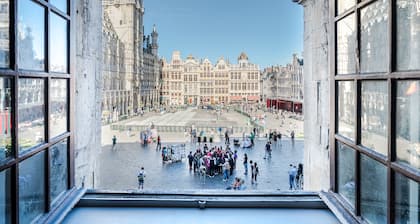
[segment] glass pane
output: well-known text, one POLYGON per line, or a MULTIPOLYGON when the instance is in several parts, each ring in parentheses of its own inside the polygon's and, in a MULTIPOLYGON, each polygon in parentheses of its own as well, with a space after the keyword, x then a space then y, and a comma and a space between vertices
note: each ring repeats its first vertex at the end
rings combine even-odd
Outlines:
POLYGON ((356 54, 355 50, 356 42, 355 16, 353 13, 345 18, 337 22, 337 55, 336 53, 337 59, 337 74, 348 74, 355 73, 356 63, 356 54))
POLYGON ((9 9, 10 9, 9 0, 0 0, 0 67, 9 67, 9 63, 10 63, 9 59, 10 57, 9 55, 10 51, 9 46, 10 48, 9 33, 10 24, 9 17, 10 16, 9 9))
POLYGON ((52 79, 51 82, 50 99, 51 97, 51 128, 50 137, 54 137, 67 131, 67 107, 68 109, 67 100, 67 80, 63 79, 52 79))
POLYGON ((67 73, 67 61, 68 57, 67 44, 67 21, 53 13, 51 15, 50 22, 51 20, 50 29, 50 48, 51 46, 50 55, 50 67, 51 71, 56 72, 60 72, 67 73))
POLYGON ((395 223, 401 223, 420 224, 420 187, 418 183, 402 175, 397 173, 395 177, 395 223))
POLYGON ((11 209, 12 209, 11 202, 12 189, 11 188, 11 173, 10 169, 7 169, 7 170, 0 172, 0 223, 3 224, 7 224, 11 223, 11 214, 12 216, 11 209))
POLYGON ((25 160, 19 164, 19 217, 20 223, 30 223, 44 213, 45 209, 45 197, 46 199, 45 190, 45 152, 40 152, 34 156, 29 158, 25 160))
POLYGON ((338 14, 340 14, 345 11, 351 8, 352 7, 354 7, 356 2, 355 0, 339 0, 337 1, 338 7, 337 5, 338 14))
POLYGON ((19 0, 18 3, 18 58, 19 68, 33 70, 44 70, 45 48, 44 43, 45 39, 44 18, 44 8, 30 0, 19 0))
POLYGON ((355 177, 354 179, 355 171, 355 158, 356 154, 354 150, 344 145, 345 144, 337 143, 338 153, 338 174, 337 178, 338 184, 338 192, 346 198, 354 208, 355 204, 355 177))
POLYGON ((361 158, 361 211, 362 217, 370 223, 375 224, 381 224, 386 223, 387 211, 387 171, 385 167, 380 163, 368 157, 369 156, 362 155, 361 158))
POLYGON ((351 139, 354 139, 355 133, 355 108, 356 110, 355 101, 355 89, 353 81, 342 81, 344 82, 339 82, 338 87, 338 132, 342 135, 351 139))
POLYGON ((18 104, 19 108, 18 115, 18 127, 19 137, 18 144, 20 153, 40 143, 44 142, 45 115, 44 102, 44 79, 19 79, 18 104))
POLYGON ((12 79, 6 78, 0 78, 0 137, 0 161, 8 157, 13 156, 12 139, 11 135, 12 121, 11 115, 12 115, 11 99, 12 89, 11 90, 12 84, 12 79))
POLYGON ((51 187, 50 192, 52 204, 54 206, 55 199, 59 198, 59 195, 67 190, 68 177, 67 162, 67 140, 58 143, 50 148, 50 179, 51 187))
POLYGON ((366 7, 361 10, 361 72, 367 73, 370 72, 386 72, 388 69, 388 28, 388 0, 379 0, 374 3, 366 7))
POLYGON ((398 0, 397 3, 397 45, 397 70, 409 70, 420 69, 420 28, 420 0, 398 0))
POLYGON ((67 13, 67 0, 50 0, 48 1, 52 3, 50 4, 52 4, 60 10, 64 12, 65 13, 67 13))
POLYGON ((419 115, 420 107, 420 81, 415 81, 402 81, 398 82, 397 92, 397 106, 396 110, 397 116, 396 122, 397 130, 396 136, 397 136, 396 144, 397 150, 397 156, 398 160, 409 164, 419 169, 420 169, 420 119, 419 115))
POLYGON ((362 132, 362 136, 361 143, 365 146, 381 153, 387 156, 387 129, 388 103, 387 82, 383 81, 367 81, 362 83, 362 113, 361 122, 362 132))

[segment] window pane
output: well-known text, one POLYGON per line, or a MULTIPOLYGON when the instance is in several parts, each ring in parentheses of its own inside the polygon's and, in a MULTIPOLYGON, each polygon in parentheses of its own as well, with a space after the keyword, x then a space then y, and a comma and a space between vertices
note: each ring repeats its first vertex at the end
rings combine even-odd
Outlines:
POLYGON ((395 177, 395 219, 395 223, 401 223, 420 224, 420 188, 418 183, 402 175, 397 173, 395 177))
POLYGON ((67 31, 67 21, 53 13, 50 13, 50 22, 51 20, 50 29, 50 34, 51 38, 50 43, 51 48, 50 53, 50 67, 51 71, 56 72, 60 72, 67 73, 67 61, 68 57, 67 42, 68 38, 67 31))
POLYGON ((45 47, 44 44, 45 39, 44 32, 45 34, 44 23, 44 8, 30 0, 19 0, 18 3, 18 58, 19 68, 33 70, 44 70, 45 47))
POLYGON ((60 10, 64 12, 65 13, 67 13, 67 0, 50 0, 48 1, 52 3, 50 4, 52 4, 60 10))
POLYGON ((40 143, 44 142, 45 115, 44 102, 44 79, 19 79, 18 104, 19 108, 18 115, 18 122, 19 141, 18 139, 19 152, 22 152, 40 143))
POLYGON ((397 45, 397 70, 409 70, 420 69, 420 28, 420 0, 398 0, 397 3, 397 45))
POLYGON ((409 164, 419 169, 420 169, 420 119, 419 115, 420 107, 420 81, 415 81, 402 81, 398 82, 397 106, 396 110, 397 114, 396 124, 397 128, 397 138, 396 142, 397 150, 397 156, 398 160, 409 164))
POLYGON ((52 79, 51 82, 50 99, 51 97, 51 128, 50 137, 54 137, 67 131, 67 111, 68 107, 67 102, 67 80, 63 79, 52 79))
POLYGON ((344 145, 345 144, 337 143, 338 153, 338 174, 337 178, 338 184, 338 192, 346 198, 354 208, 355 204, 355 177, 354 179, 355 171, 355 158, 356 154, 354 150, 344 145))
POLYGON ((45 209, 45 171, 45 165, 45 152, 40 152, 34 156, 27 159, 19 164, 19 217, 20 223, 30 223, 44 213, 45 209))
POLYGON ((337 22, 337 74, 348 74, 355 73, 356 63, 356 55, 355 51, 356 41, 355 16, 356 15, 352 14, 337 22))
POLYGON ((388 0, 379 0, 374 3, 366 7, 361 10, 361 72, 367 73, 370 72, 386 72, 388 69, 388 22, 388 0))
POLYGON ((12 83, 12 79, 6 78, 0 78, 0 134, 1 138, 0 139, 0 161, 8 157, 14 156, 13 155, 12 140, 11 136, 12 120, 11 116, 12 114, 11 100, 12 88, 11 90, 12 83))
POLYGON ((8 224, 11 223, 11 208, 12 210, 11 201, 11 197, 12 193, 11 188, 11 173, 10 169, 7 169, 7 170, 0 172, 0 223, 4 224, 8 224))
POLYGON ((340 14, 345 11, 355 6, 355 2, 357 1, 353 0, 339 0, 337 1, 338 7, 337 5, 338 13, 339 14, 340 14))
POLYGON ((362 83, 362 114, 361 121, 362 133, 362 137, 361 141, 363 145, 381 153, 387 156, 387 129, 388 103, 387 82, 383 81, 367 81, 362 83))
POLYGON ((67 160, 67 140, 58 143, 50 148, 50 179, 51 187, 50 191, 51 199, 53 206, 54 206, 55 199, 59 198, 59 195, 67 190, 68 179, 67 160))
POLYGON ((387 211, 387 171, 385 167, 380 163, 368 157, 369 156, 362 155, 361 158, 361 211, 362 217, 370 223, 375 224, 381 224, 386 223, 387 211))
POLYGON ((9 47, 10 45, 9 38, 9 33, 10 23, 9 19, 10 15, 9 10, 10 5, 9 4, 9 0, 0 0, 0 67, 9 67, 9 63, 10 63, 9 59, 10 57, 9 55, 10 51, 9 47))
POLYGON ((354 139, 355 133, 355 107, 356 109, 355 102, 355 97, 354 99, 355 94, 354 81, 342 81, 344 82, 339 82, 338 87, 338 132, 342 135, 351 139, 354 139))

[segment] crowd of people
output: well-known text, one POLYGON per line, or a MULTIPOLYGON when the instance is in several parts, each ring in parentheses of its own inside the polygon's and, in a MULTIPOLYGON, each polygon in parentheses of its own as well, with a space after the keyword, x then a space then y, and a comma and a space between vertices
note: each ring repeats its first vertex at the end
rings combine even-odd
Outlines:
POLYGON ((224 148, 221 146, 214 146, 209 148, 207 144, 204 144, 203 148, 198 148, 193 154, 192 150, 188 155, 189 169, 199 173, 210 177, 214 177, 216 175, 223 174, 223 180, 227 181, 232 174, 236 166, 238 155, 236 150, 232 151, 228 145, 224 148))

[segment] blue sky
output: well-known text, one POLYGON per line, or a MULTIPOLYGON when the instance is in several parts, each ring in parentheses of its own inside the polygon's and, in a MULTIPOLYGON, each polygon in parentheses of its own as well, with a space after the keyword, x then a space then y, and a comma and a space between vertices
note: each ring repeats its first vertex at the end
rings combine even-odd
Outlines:
POLYGON ((278 64, 283 65, 290 62, 294 52, 301 55, 303 47, 303 7, 289 0, 144 0, 145 8, 144 26, 146 35, 151 32, 153 24, 156 24, 159 35, 159 52, 160 56, 170 59, 173 50, 180 50, 183 58, 191 54, 197 58, 208 58, 214 63, 221 55, 229 59, 231 63, 235 63, 242 50, 247 53, 251 62, 259 64, 261 68, 278 64))

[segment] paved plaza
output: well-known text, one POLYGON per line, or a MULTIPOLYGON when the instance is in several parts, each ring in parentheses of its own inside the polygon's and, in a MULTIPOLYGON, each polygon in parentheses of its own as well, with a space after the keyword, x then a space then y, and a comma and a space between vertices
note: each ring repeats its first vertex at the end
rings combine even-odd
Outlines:
MULTIPOLYGON (((218 175, 212 178, 208 177, 204 179, 197 174, 189 170, 187 159, 176 163, 162 163, 161 152, 156 150, 156 144, 150 144, 145 147, 139 143, 119 143, 113 151, 111 145, 104 146, 99 158, 99 182, 96 188, 103 190, 132 190, 137 189, 137 174, 142 166, 144 166, 147 174, 144 187, 150 190, 174 190, 225 189, 232 183, 233 179, 237 176, 245 179, 246 188, 252 190, 288 190, 288 176, 287 172, 290 163, 297 164, 302 162, 303 158, 303 140, 295 140, 294 144, 288 138, 274 144, 271 159, 264 159, 264 148, 266 140, 258 140, 253 148, 249 149, 235 148, 238 152, 238 159, 236 169, 227 183, 222 180, 222 175, 218 175), (246 176, 244 175, 243 158, 244 153, 247 153, 249 160, 256 161, 259 167, 260 174, 258 178, 258 184, 253 186, 250 182, 250 173, 246 176)), ((186 147, 188 152, 196 146, 187 143, 186 147)))
MULTIPOLYGON (((182 162, 166 164, 162 162, 161 151, 156 150, 156 144, 142 145, 139 140, 139 133, 135 131, 125 131, 111 130, 110 124, 102 128, 102 150, 98 159, 96 174, 97 178, 96 189, 105 190, 137 190, 137 175, 141 167, 145 167, 147 175, 145 181, 144 190, 223 190, 232 184, 234 177, 244 178, 246 190, 275 190, 284 191, 289 189, 287 171, 291 163, 296 165, 303 162, 304 139, 298 138, 293 141, 285 134, 281 141, 273 142, 272 158, 264 160, 266 138, 258 138, 254 147, 249 149, 244 149, 230 145, 232 149, 238 151, 237 165, 232 177, 226 183, 222 179, 222 175, 204 178, 189 170, 186 157, 182 162), (249 160, 256 161, 259 167, 258 184, 252 186, 250 172, 246 177, 244 174, 243 157, 246 152, 249 160), (112 150, 111 141, 113 135, 117 136, 117 146, 112 150)), ((152 123, 157 126, 162 125, 187 126, 199 124, 203 125, 210 124, 236 126, 247 126, 249 118, 234 111, 223 112, 221 116, 212 111, 204 111, 189 108, 189 109, 172 113, 159 114, 155 113, 147 113, 142 117, 138 117, 118 123, 125 125, 148 125, 152 123)), ((185 143, 185 154, 196 150, 199 146, 190 142, 190 137, 184 132, 160 132, 164 146, 175 144, 185 143)), ((270 113, 267 117, 267 125, 275 127, 279 122, 270 113)), ((223 140, 216 133, 213 145, 222 145, 223 140)), ((241 139, 241 135, 237 133, 236 138, 241 139)))

